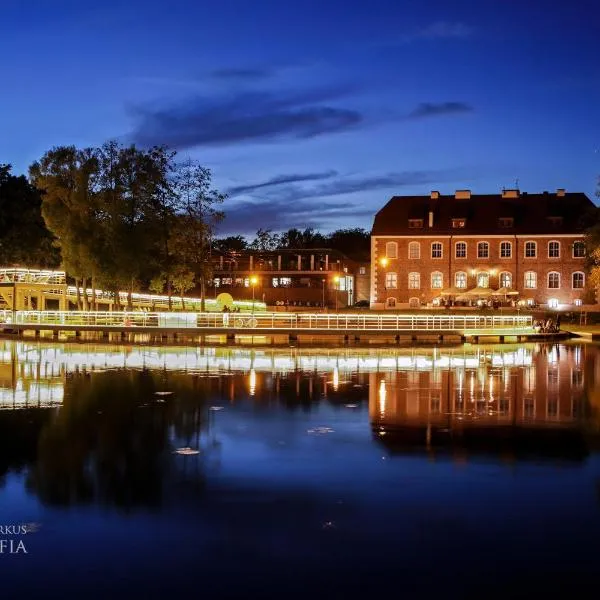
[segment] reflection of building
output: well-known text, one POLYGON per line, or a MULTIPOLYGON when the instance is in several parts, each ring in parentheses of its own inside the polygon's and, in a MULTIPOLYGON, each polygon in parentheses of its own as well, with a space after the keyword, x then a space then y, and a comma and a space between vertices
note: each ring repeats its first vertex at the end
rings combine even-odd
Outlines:
POLYGON ((587 347, 575 346, 541 346, 524 363, 506 362, 493 350, 483 351, 477 362, 453 368, 432 368, 428 370, 400 370, 392 373, 370 373, 369 390, 369 402, 371 422, 375 432, 386 442, 385 436, 391 435, 393 439, 412 445, 423 446, 433 443, 450 443, 462 438, 478 437, 489 442, 499 436, 529 434, 534 430, 576 430, 584 417, 589 417, 590 408, 586 402, 583 354, 587 347))
POLYGON ((463 302, 492 299, 494 291, 500 290, 496 297, 499 302, 519 298, 524 302, 556 306, 560 304, 575 305, 594 301, 594 295, 586 289, 584 230, 580 219, 595 206, 584 194, 559 190, 555 193, 529 194, 514 190, 504 190, 500 195, 471 195, 470 190, 459 190, 453 195, 443 195, 432 191, 430 196, 394 197, 376 214, 372 231, 371 307, 376 308, 417 307, 443 296, 463 302))
POLYGON ((229 292, 236 298, 252 299, 253 291, 257 300, 264 300, 268 305, 287 304, 298 306, 336 306, 336 294, 339 308, 350 305, 360 300, 368 300, 369 263, 357 263, 336 250, 328 249, 301 249, 285 250, 281 249, 272 251, 247 251, 217 256, 213 263, 215 293, 229 292), (252 291, 252 276, 258 279, 252 291))

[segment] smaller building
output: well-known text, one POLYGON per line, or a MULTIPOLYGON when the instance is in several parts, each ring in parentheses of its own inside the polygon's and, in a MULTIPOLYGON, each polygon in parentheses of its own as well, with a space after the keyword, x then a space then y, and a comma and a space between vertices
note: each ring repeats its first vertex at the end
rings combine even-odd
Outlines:
POLYGON ((368 262, 360 263, 352 260, 334 249, 310 249, 281 249, 270 251, 248 251, 213 254, 213 273, 212 286, 214 295, 227 291, 236 299, 256 299, 264 302, 269 306, 280 306, 345 308, 361 300, 369 301, 370 267, 368 262))

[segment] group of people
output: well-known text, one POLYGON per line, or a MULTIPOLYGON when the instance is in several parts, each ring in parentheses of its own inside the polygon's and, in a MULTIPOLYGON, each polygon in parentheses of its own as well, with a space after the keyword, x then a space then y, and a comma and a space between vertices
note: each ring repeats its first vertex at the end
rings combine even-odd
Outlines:
POLYGON ((560 326, 561 316, 559 315, 554 319, 550 318, 546 319, 535 320, 533 323, 533 327, 537 333, 558 333, 560 330, 560 326))
POLYGON ((225 305, 222 310, 223 313, 229 313, 234 312, 232 313, 237 313, 241 312, 240 307, 235 307, 232 309, 228 307, 230 306, 225 305))

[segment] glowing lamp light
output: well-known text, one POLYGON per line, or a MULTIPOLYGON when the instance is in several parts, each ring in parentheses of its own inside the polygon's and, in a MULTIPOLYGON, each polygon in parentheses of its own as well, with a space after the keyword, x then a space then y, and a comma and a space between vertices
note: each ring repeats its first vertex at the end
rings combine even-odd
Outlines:
POLYGON ((380 263, 382 267, 386 267, 388 264, 388 259, 384 257, 380 259, 380 263))
POLYGON ((250 278, 250 282, 253 286, 257 284, 258 282, 258 277, 256 276, 251 276, 250 278))

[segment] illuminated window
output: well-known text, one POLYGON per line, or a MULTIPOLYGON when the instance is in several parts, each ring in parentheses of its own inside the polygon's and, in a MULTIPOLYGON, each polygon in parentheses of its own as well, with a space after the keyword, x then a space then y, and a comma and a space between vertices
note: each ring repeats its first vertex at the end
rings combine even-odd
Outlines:
POLYGON ((572 275, 572 288, 575 289, 583 289, 585 286, 585 274, 582 272, 574 272, 572 275))
POLYGON ((527 289, 536 289, 537 287, 537 276, 536 272, 532 271, 529 271, 525 272, 525 283, 524 287, 527 289))
POLYGON ((360 267, 359 268, 359 274, 361 275, 365 275, 366 273, 366 267, 362 266, 360 267))
POLYGON ((414 241, 409 243, 408 250, 408 255, 409 259, 420 259, 420 243, 418 242, 414 241))
POLYGON ((420 289, 420 273, 416 272, 410 272, 408 278, 408 288, 411 289, 420 289))
POLYGON ((549 308, 558 308, 559 304, 558 299, 554 298, 551 298, 548 300, 548 304, 549 308))
POLYGON ((556 272, 551 272, 549 273, 548 274, 548 286, 546 286, 550 289, 559 289, 560 287, 560 273, 556 272))
POLYGON ((455 287, 461 289, 466 289, 467 285, 467 274, 468 273, 460 271, 462 272, 457 272, 455 275, 455 287))
POLYGON ((552 241, 548 243, 548 257, 551 258, 559 258, 560 256, 560 243, 557 241, 552 241))
POLYGON ((456 258, 466 258, 467 254, 467 246, 466 242, 457 242, 455 248, 455 254, 456 258))
POLYGON ((582 306, 583 303, 581 299, 575 299, 574 303, 576 307, 577 306, 582 306))
POLYGON ((442 258, 443 256, 443 247, 441 242, 433 242, 431 245, 431 257, 434 258, 442 258))
POLYGON ((483 288, 488 288, 489 286, 489 274, 486 272, 481 272, 477 274, 477 286, 483 288))
POLYGON ((280 286, 284 287, 288 287, 292 285, 291 284, 292 281, 290 277, 280 277, 279 282, 280 286))
POLYGON ((503 258, 510 258, 512 254, 512 243, 508 241, 503 241, 500 245, 500 257, 503 258))
POLYGON ((434 289, 442 289, 443 285, 443 274, 440 272, 433 272, 431 275, 431 288, 434 289))
POLYGON ((464 228, 466 225, 466 219, 462 218, 457 218, 459 219, 452 219, 452 228, 464 228))
POLYGON ((533 241, 529 241, 525 243, 525 257, 528 258, 535 258, 537 255, 537 242, 533 241))
POLYGON ((512 274, 509 272, 501 272, 500 275, 499 279, 500 287, 511 288, 512 286, 512 274))
POLYGON ((489 243, 487 242, 479 242, 477 247, 478 249, 478 258, 489 258, 489 243))
POLYGON ((581 258, 585 257, 586 253, 586 250, 584 242, 580 241, 576 241, 573 245, 573 257, 576 258, 581 258))
POLYGON ((390 272, 386 273, 386 288, 389 289, 396 289, 397 287, 397 274, 394 272, 390 272))
POLYGON ((395 242, 387 242, 386 245, 386 257, 389 258, 397 258, 397 243, 395 242))

